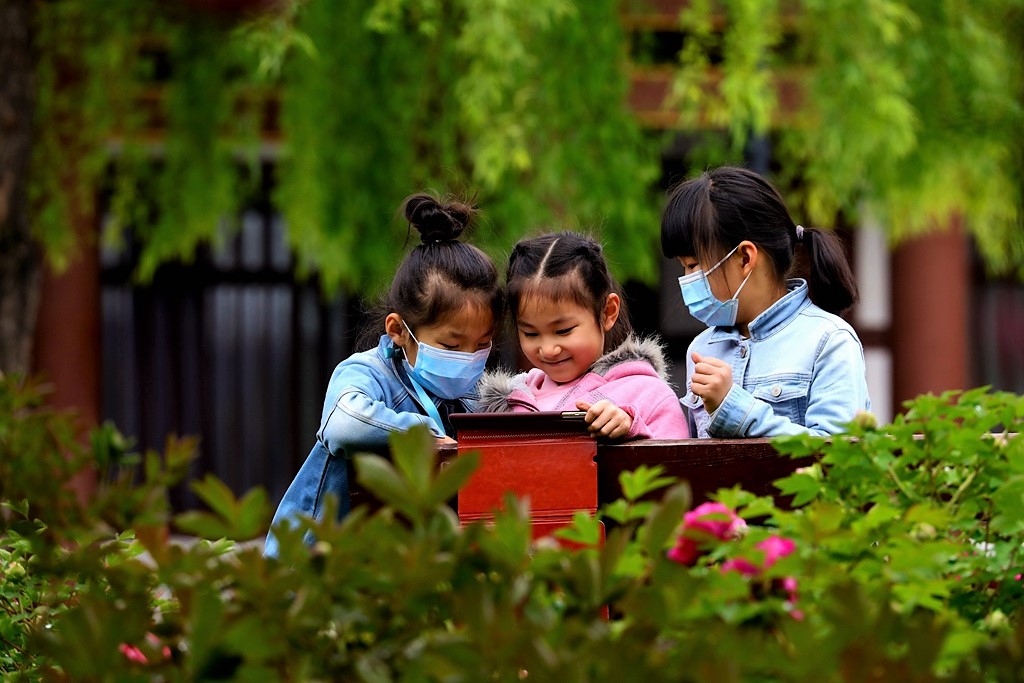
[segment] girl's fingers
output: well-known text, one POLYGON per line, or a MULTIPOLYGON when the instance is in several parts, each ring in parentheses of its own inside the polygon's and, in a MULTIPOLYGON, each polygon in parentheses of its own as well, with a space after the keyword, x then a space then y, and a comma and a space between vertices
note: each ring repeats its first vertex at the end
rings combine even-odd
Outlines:
POLYGON ((597 432, 604 433, 603 430, 608 423, 611 417, 606 411, 598 413, 590 424, 590 429, 597 432))

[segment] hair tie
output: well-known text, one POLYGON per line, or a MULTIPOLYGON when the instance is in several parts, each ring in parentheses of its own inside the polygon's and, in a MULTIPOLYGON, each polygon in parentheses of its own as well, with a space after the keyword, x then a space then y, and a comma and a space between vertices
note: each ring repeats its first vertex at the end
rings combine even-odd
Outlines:
POLYGON ((804 227, 801 225, 795 225, 795 233, 796 241, 802 242, 804 234, 804 227))

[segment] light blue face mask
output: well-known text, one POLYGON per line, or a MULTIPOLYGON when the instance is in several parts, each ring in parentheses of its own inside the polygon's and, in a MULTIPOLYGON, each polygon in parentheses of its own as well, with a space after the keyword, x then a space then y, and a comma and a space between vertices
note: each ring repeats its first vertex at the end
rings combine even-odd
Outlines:
POLYGON ((407 359, 403 360, 406 371, 421 386, 435 396, 449 400, 465 396, 473 389, 483 374, 491 346, 475 352, 464 352, 433 347, 418 341, 408 326, 403 322, 410 335, 417 344, 417 350, 415 366, 410 365, 407 359))
POLYGON ((733 254, 738 249, 739 244, 710 269, 706 272, 699 269, 678 279, 683 300, 692 316, 709 326, 733 326, 736 322, 738 311, 738 297, 753 271, 749 272, 731 299, 724 302, 717 299, 713 293, 707 276, 713 272, 733 254))

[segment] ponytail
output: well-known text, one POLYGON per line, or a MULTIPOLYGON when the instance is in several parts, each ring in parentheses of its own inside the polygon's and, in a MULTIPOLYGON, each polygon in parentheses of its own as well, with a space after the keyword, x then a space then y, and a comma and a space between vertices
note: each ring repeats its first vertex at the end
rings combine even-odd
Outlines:
POLYGON ((703 173, 698 177, 685 181, 671 190, 662 218, 661 231, 662 251, 667 258, 692 256, 702 263, 713 263, 745 239, 752 242, 767 256, 778 279, 782 282, 793 269, 795 246, 804 244, 809 257, 808 289, 811 300, 822 309, 839 315, 857 301, 857 289, 842 243, 833 232, 817 229, 806 229, 794 224, 782 196, 771 182, 759 174, 741 167, 723 166, 703 173))
POLYGON ((840 314, 847 310, 857 301, 858 293, 853 273, 849 265, 843 243, 834 232, 817 229, 805 228, 802 232, 802 242, 807 250, 809 261, 808 285, 810 299, 819 307, 832 313, 840 314))

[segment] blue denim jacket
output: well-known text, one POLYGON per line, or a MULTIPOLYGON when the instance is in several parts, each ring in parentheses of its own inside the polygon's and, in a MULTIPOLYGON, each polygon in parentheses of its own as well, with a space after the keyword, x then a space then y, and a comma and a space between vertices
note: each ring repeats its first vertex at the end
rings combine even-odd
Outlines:
MULTIPOLYGON (((321 520, 326 494, 333 494, 339 499, 338 519, 349 513, 348 459, 344 457, 363 450, 374 451, 386 447, 390 433, 406 431, 415 425, 426 424, 436 438, 452 434, 450 424, 438 425, 425 414, 402 366, 402 356, 393 354, 393 345, 388 335, 382 335, 378 348, 352 355, 335 368, 327 389, 317 441, 283 497, 273 519, 272 526, 305 515, 321 520)), ((443 420, 452 412, 468 412, 471 408, 468 400, 445 401, 432 396, 443 420)), ((278 540, 270 533, 267 537, 264 555, 278 556, 278 540)))
POLYGON ((687 356, 687 394, 681 401, 689 416, 691 434, 701 437, 761 437, 802 433, 826 435, 842 432, 844 423, 850 422, 859 410, 870 410, 862 345, 852 327, 841 318, 825 311, 810 302, 806 281, 792 278, 786 282, 788 293, 749 323, 750 338, 743 338, 737 327, 713 327, 701 333, 691 344, 687 356), (731 365, 734 383, 723 402, 713 414, 708 414, 701 399, 693 394, 690 381, 694 368, 693 351, 725 361, 731 365))

